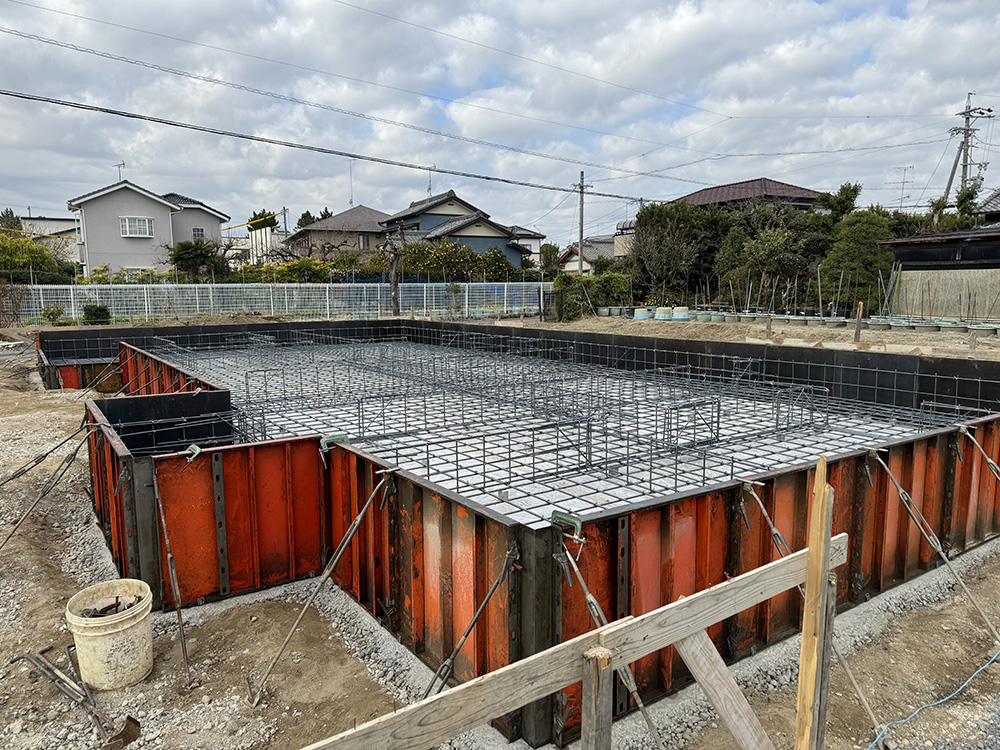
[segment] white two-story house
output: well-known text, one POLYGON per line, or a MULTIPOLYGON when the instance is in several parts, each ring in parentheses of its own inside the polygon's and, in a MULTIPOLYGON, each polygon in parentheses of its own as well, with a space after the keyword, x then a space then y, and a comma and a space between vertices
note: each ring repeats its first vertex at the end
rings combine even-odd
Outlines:
POLYGON ((177 242, 201 239, 221 242, 221 225, 230 220, 229 216, 201 202, 176 193, 157 194, 124 180, 70 200, 67 205, 77 215, 79 260, 88 276, 94 268, 107 265, 112 272, 122 269, 138 271, 151 268, 164 271, 169 265, 169 251, 177 242))

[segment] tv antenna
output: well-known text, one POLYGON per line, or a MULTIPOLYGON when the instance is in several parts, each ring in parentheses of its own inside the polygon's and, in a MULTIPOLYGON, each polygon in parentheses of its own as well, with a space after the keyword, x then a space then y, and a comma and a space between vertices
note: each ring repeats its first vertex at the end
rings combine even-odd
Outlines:
POLYGON ((122 169, 126 167, 126 163, 122 160, 121 162, 111 166, 118 168, 118 181, 121 181, 121 173, 122 169))
POLYGON ((899 207, 899 211, 902 211, 904 199, 909 197, 908 195, 904 195, 905 189, 907 183, 906 172, 914 169, 913 165, 906 166, 894 167, 893 170, 902 170, 902 180, 898 182, 889 182, 886 184, 891 185, 900 184, 901 186, 899 207))

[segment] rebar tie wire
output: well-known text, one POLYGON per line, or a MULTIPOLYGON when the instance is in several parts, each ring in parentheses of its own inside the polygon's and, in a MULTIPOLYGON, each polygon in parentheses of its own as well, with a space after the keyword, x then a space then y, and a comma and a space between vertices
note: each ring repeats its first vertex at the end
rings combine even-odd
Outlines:
POLYGON ((452 674, 456 658, 499 585, 507 578, 511 568, 519 558, 519 554, 516 543, 507 551, 501 571, 493 583, 461 638, 451 653, 434 674, 430 683, 424 693, 423 699, 427 699, 432 693, 437 694, 444 690, 452 674), (435 691, 434 689, 439 680, 440 683, 435 691))
MULTIPOLYGON (((572 587, 572 579, 569 574, 570 568, 577 579, 584 594, 586 603, 595 626, 599 628, 607 625, 608 621, 599 603, 589 590, 575 559, 566 545, 565 541, 561 541, 562 554, 557 552, 555 556, 566 572, 568 584, 572 587)), ((642 715, 658 750, 666 750, 666 746, 657 728, 639 694, 636 682, 630 666, 626 664, 615 670, 623 684, 631 695, 642 715)), ((580 553, 582 548, 585 538, 563 533, 564 538, 573 539, 580 542, 580 553)))
MULTIPOLYGON (((920 532, 928 543, 937 553, 961 587, 971 603, 978 612, 993 637, 995 642, 1000 643, 1000 635, 987 615, 945 553, 939 540, 933 529, 913 500, 909 493, 904 489, 881 457, 876 449, 868 449, 868 456, 875 459, 883 468, 896 489, 897 495, 920 532)), ((991 460, 987 456, 987 461, 995 466, 991 460)))
MULTIPOLYGON (((884 728, 875 715, 872 707, 863 692, 845 658, 836 643, 836 636, 835 625, 831 622, 831 635, 830 644, 836 658, 844 670, 859 700, 867 714, 876 732, 876 741, 881 748, 880 738, 884 728)), ((743 480, 743 492, 750 494, 755 500, 769 529, 774 546, 780 557, 784 558, 792 553, 784 537, 774 524, 761 499, 754 488, 754 481, 743 480)), ((739 499, 741 513, 748 530, 750 530, 750 523, 744 507, 742 493, 739 499)), ((796 588, 804 602, 805 592, 803 587, 800 583, 796 588)))

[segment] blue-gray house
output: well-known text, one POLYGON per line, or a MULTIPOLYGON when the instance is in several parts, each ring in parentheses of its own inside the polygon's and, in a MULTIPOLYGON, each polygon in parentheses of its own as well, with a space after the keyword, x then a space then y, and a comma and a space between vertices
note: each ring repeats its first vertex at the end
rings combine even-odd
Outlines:
POLYGON ((456 195, 452 189, 444 193, 411 203, 408 208, 379 222, 390 235, 403 227, 407 244, 414 242, 432 242, 448 240, 467 246, 479 255, 494 246, 504 253, 510 263, 517 268, 521 267, 523 257, 531 253, 531 248, 519 240, 525 230, 497 223, 486 213, 456 195))

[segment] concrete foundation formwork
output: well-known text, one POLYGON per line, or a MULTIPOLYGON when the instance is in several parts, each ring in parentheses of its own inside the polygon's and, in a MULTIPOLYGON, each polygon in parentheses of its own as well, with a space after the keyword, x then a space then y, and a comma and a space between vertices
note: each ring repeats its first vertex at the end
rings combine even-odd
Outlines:
MULTIPOLYGON (((398 468, 395 490, 384 507, 371 514, 334 577, 432 667, 443 662, 468 626, 513 547, 518 562, 486 607, 457 663, 457 680, 473 678, 592 628, 580 586, 570 586, 554 556, 564 538, 548 521, 553 509, 580 516, 584 544, 569 543, 592 592, 609 619, 646 612, 775 559, 769 529, 742 482, 748 479, 793 550, 804 547, 814 461, 825 452, 835 493, 834 530, 850 533, 850 560, 839 576, 838 604, 842 609, 938 563, 910 521, 887 474, 868 452, 875 447, 953 555, 991 536, 1000 520, 995 480, 985 459, 1000 459, 998 367, 994 364, 766 347, 409 322, 355 326, 325 324, 122 334, 117 354, 126 396, 88 403, 95 502, 121 571, 152 582, 163 603, 172 602, 151 492, 158 486, 178 565, 181 601, 187 604, 309 576, 321 569, 385 468, 398 468)), ((792 591, 715 626, 709 633, 726 659, 738 658, 798 630, 801 606, 792 591)), ((578 686, 498 720, 501 728, 534 744, 571 739, 579 729, 578 686)), ((641 691, 647 699, 676 688, 689 678, 671 648, 634 664, 641 691)), ((615 712, 629 711, 628 694, 618 687, 615 712)))

